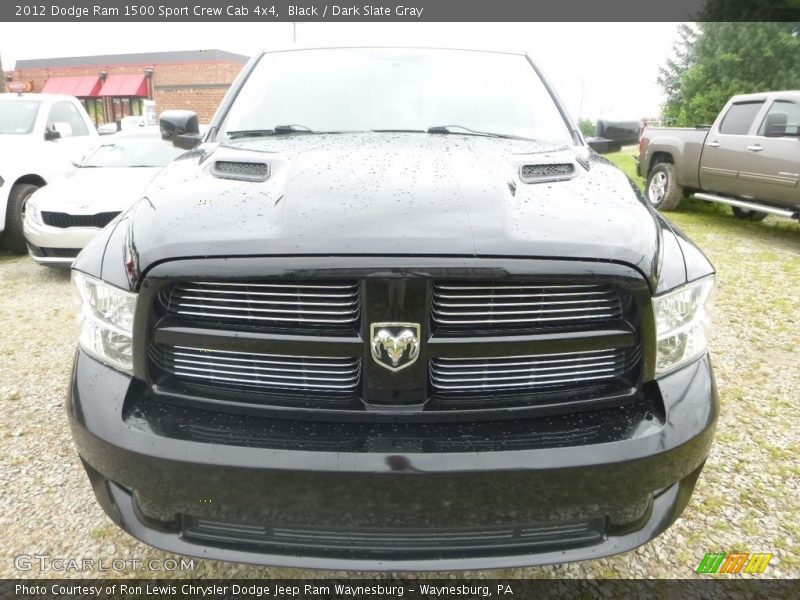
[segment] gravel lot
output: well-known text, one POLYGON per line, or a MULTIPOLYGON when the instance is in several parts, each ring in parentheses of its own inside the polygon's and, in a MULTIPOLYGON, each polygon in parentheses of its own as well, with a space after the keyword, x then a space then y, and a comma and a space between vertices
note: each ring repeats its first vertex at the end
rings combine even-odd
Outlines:
MULTIPOLYGON (((670 530, 646 546, 621 556, 561 566, 468 573, 480 577, 690 577, 706 551, 768 551, 776 554, 762 577, 800 577, 800 569, 800 383, 800 308, 800 225, 771 218, 761 223, 736 222, 725 209, 693 201, 670 217, 703 247, 720 273, 712 352, 723 407, 716 443, 688 510, 670 530)), ((63 406, 74 345, 75 331, 71 293, 66 273, 39 267, 25 258, 0 254, 0 513, 1 546, 0 577, 121 576, 270 577, 321 577, 330 573, 256 568, 195 559, 195 570, 170 574, 145 571, 97 572, 17 571, 13 557, 21 554, 100 559, 109 564, 115 559, 161 560, 173 557, 140 543, 113 526, 98 507, 73 447, 63 406)), ((457 572, 441 575, 461 578, 457 572)))

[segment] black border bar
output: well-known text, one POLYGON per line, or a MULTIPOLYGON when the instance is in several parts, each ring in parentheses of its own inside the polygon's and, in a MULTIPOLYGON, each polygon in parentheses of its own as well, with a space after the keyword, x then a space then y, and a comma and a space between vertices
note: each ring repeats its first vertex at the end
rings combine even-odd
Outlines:
POLYGON ((303 22, 553 22, 585 21, 608 22, 675 21, 800 21, 800 3, 794 0, 486 0, 3 0, 0 4, 0 21, 11 22, 303 22))

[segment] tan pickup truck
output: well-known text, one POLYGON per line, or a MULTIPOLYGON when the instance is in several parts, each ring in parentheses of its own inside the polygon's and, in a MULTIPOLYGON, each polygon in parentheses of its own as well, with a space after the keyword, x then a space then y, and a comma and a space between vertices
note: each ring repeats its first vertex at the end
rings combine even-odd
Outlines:
POLYGON ((672 128, 646 127, 640 140, 637 173, 647 178, 646 195, 655 208, 662 210, 675 210, 684 196, 692 194, 701 199, 731 205, 735 216, 747 220, 761 220, 769 214, 800 220, 800 91, 784 91, 734 96, 725 106, 712 126, 699 126, 695 128, 672 128))

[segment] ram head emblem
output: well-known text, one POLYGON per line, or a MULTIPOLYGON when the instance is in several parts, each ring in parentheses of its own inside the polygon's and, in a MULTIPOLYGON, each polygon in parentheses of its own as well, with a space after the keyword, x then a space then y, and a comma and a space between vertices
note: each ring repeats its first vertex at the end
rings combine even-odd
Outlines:
POLYGON ((370 333, 372 356, 378 364, 392 371, 398 371, 407 367, 414 363, 419 356, 420 344, 420 325, 412 323, 372 323, 370 329, 370 333))

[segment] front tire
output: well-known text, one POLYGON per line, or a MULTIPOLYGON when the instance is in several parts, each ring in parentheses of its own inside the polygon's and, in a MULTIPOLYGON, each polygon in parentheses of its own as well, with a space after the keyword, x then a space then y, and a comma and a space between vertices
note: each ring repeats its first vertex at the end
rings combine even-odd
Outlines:
POLYGON ((745 209, 736 206, 732 206, 732 209, 734 217, 741 220, 757 222, 762 221, 768 216, 767 213, 762 212, 753 210, 745 209))
POLYGON ((25 211, 25 205, 32 194, 40 188, 30 184, 19 184, 13 187, 9 195, 6 216, 5 229, 2 236, 2 242, 3 246, 12 252, 22 254, 26 252, 26 243, 23 231, 23 222, 25 211))
POLYGON ((677 184, 677 178, 674 165, 670 163, 658 163, 651 170, 648 176, 646 188, 646 194, 648 199, 654 208, 665 211, 673 210, 677 208, 684 196, 684 192, 683 187, 677 184))

